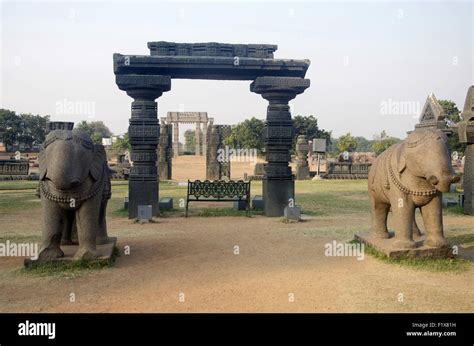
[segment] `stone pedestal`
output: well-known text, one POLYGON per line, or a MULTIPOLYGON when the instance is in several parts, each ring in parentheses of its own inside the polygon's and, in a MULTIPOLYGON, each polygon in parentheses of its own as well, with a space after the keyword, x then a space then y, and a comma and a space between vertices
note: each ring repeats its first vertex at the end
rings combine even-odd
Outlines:
MULTIPOLYGON (((79 259, 74 257, 80 246, 76 244, 74 245, 61 245, 60 247, 64 254, 64 256, 62 257, 50 260, 34 260, 28 258, 24 260, 24 266, 27 268, 32 268, 46 264, 51 263, 57 264, 60 263, 67 263, 80 262, 85 260, 79 259)), ((109 241, 105 244, 101 244, 96 246, 97 258, 89 260, 97 263, 109 264, 112 259, 113 255, 113 251, 116 245, 117 239, 116 237, 109 237, 109 241)))
POLYGON ((157 104, 154 100, 162 95, 163 92, 170 90, 171 84, 171 80, 169 76, 154 75, 116 75, 116 83, 120 89, 126 91, 128 95, 135 99, 132 103, 132 111, 128 133, 131 146, 131 158, 133 165, 130 172, 129 183, 129 218, 136 218, 138 215, 138 205, 152 205, 152 215, 158 215, 158 199, 159 193, 158 188, 157 155, 156 151, 160 133, 160 126, 157 117, 157 104))
POLYGON ((389 232, 390 237, 385 239, 378 238, 367 232, 356 233, 354 239, 369 246, 384 254, 389 258, 395 259, 408 258, 450 258, 455 257, 453 253, 453 248, 449 246, 445 246, 437 248, 429 247, 424 244, 425 236, 418 237, 414 238, 416 247, 411 249, 401 249, 394 246, 396 239, 393 232, 389 232))
POLYGON ((289 200, 294 198, 294 181, 289 164, 291 160, 290 151, 294 134, 294 129, 288 102, 309 87, 310 80, 296 77, 258 77, 251 83, 250 90, 256 93, 261 94, 263 98, 269 101, 269 105, 267 109, 266 127, 264 132, 267 164, 265 165, 263 183, 264 211, 266 216, 282 216, 284 212, 284 208, 289 204, 289 200))

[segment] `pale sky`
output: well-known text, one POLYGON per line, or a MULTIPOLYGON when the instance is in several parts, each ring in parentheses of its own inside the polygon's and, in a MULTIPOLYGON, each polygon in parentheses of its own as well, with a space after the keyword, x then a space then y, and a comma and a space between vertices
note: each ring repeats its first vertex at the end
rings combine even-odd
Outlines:
MULTIPOLYGON (((51 116, 53 120, 102 120, 116 134, 127 132, 131 98, 117 88, 113 71, 112 53, 133 54, 148 54, 147 41, 250 43, 278 44, 275 58, 311 59, 311 65, 305 78, 311 79, 311 87, 292 101, 293 115, 316 115, 321 128, 332 130, 335 137, 348 132, 369 138, 385 129, 390 135, 403 138, 414 127, 427 96, 433 92, 438 99, 451 99, 462 109, 468 87, 474 83, 473 55, 474 7, 472 1, 457 2, 449 1, 427 2, 414 1, 366 2, 267 1, 159 2, 116 1, 100 2, 1 2, 1 74, 0 107, 16 111, 51 116), (66 108, 74 104, 72 115, 66 108)), ((249 91, 250 82, 181 80, 173 80, 171 90, 158 99, 158 114, 160 118, 170 111, 203 111, 215 119, 215 124, 234 124, 252 116, 264 119, 268 101, 249 91)))

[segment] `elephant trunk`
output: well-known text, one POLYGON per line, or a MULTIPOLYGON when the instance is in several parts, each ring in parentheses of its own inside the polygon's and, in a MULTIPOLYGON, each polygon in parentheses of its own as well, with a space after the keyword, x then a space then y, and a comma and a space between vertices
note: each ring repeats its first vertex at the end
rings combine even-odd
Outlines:
POLYGON ((55 158, 47 168, 47 173, 46 177, 53 183, 55 187, 61 190, 67 190, 79 187, 81 183, 78 170, 73 168, 77 165, 76 159, 77 161, 74 145, 72 141, 65 141, 62 146, 57 146, 53 148, 49 154, 55 158))
POLYGON ((428 182, 435 187, 438 191, 443 192, 449 192, 450 190, 450 186, 451 184, 459 182, 460 178, 460 176, 453 173, 443 173, 445 174, 436 175, 432 175, 427 178, 428 182))

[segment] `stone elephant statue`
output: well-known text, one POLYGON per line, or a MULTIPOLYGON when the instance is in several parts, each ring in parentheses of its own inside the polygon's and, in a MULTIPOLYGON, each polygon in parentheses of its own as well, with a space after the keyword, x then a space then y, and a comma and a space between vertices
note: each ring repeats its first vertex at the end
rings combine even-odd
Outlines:
POLYGON ((72 243, 71 236, 73 228, 77 228, 77 235, 79 248, 74 257, 81 259, 92 259, 97 257, 96 245, 108 243, 109 239, 107 234, 106 219, 105 215, 107 203, 111 196, 111 186, 105 150, 102 145, 94 145, 86 133, 76 130, 55 130, 48 134, 39 155, 39 184, 38 189, 42 204, 43 224, 42 245, 38 257, 38 261, 45 261, 65 256, 60 247, 61 239, 64 245, 72 243))
POLYGON ((443 235, 442 206, 442 192, 448 192, 451 184, 459 181, 459 176, 454 176, 446 135, 438 129, 415 130, 403 141, 393 145, 382 153, 373 163, 368 178, 368 190, 371 206, 372 218, 371 231, 373 236, 380 238, 389 238, 389 233, 387 227, 387 216, 391 209, 393 215, 395 232, 394 247, 402 249, 410 249, 416 247, 413 235, 420 236, 421 234, 415 220, 415 211, 417 207, 421 210, 426 237, 422 245, 437 248, 449 245, 443 235))

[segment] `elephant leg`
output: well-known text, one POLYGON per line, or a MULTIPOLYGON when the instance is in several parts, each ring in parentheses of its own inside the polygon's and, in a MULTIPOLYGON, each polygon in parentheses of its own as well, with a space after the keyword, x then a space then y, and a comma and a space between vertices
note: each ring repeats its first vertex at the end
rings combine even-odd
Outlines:
POLYGON ((449 244, 444 237, 442 215, 442 203, 441 194, 436 195, 429 203, 422 207, 422 213, 423 221, 425 228, 426 239, 423 244, 430 247, 438 247, 449 246, 449 244))
POLYGON ((75 255, 75 258, 86 259, 92 259, 97 258, 96 243, 96 239, 99 225, 100 203, 101 196, 99 194, 84 202, 83 203, 76 212, 76 221, 79 244, 79 248, 75 255))
POLYGON ((71 210, 64 210, 65 218, 65 220, 62 235, 61 245, 73 245, 72 234, 72 230, 73 228, 75 211, 71 210))
POLYGON ((65 216, 65 211, 57 203, 42 197, 43 232, 42 233, 42 246, 39 252, 38 259, 40 261, 47 261, 65 256, 63 252, 60 248, 61 238, 66 217, 65 216))
POLYGON ((99 218, 99 225, 96 242, 97 245, 106 244, 109 242, 109 238, 107 232, 106 217, 106 213, 107 199, 103 201, 102 201, 100 209, 99 218))
POLYGON ((371 201, 372 217, 372 232, 375 237, 380 238, 385 238, 383 239, 389 238, 389 235, 387 227, 387 219, 390 208, 390 205, 383 203, 375 201, 375 197, 371 196, 370 201, 371 201))
POLYGON ((404 249, 408 249, 415 248, 416 244, 413 239, 412 230, 414 219, 414 206, 409 196, 405 195, 397 195, 391 200, 392 204, 392 213, 394 218, 395 228, 395 239, 394 246, 398 248, 404 249))
POLYGON ((412 233, 414 238, 417 237, 421 237, 423 235, 420 230, 417 224, 415 215, 416 209, 415 207, 414 211, 413 224, 412 229, 412 233))

